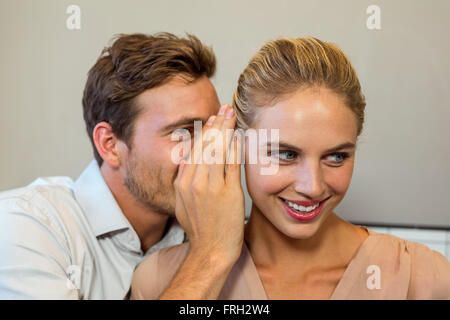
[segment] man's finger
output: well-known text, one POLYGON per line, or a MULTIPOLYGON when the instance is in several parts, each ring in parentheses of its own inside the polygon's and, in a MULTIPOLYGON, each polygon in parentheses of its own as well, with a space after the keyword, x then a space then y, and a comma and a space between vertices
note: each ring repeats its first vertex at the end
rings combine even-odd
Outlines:
POLYGON ((229 151, 231 141, 233 132, 236 122, 235 111, 230 106, 228 110, 224 117, 221 128, 220 127, 221 133, 221 153, 217 158, 216 156, 217 163, 212 164, 210 167, 210 176, 223 182, 225 178, 225 167, 227 156, 227 151, 229 151))
MULTIPOLYGON (((197 168, 204 161, 202 160, 203 154, 203 139, 205 128, 203 128, 201 135, 197 137, 194 137, 194 143, 193 147, 190 151, 186 158, 187 158, 187 162, 184 169, 183 178, 184 183, 190 184, 196 172, 197 168)), ((214 123, 216 116, 214 115, 208 119, 206 127, 208 126, 208 123, 214 123)))
POLYGON ((241 183, 241 174, 242 152, 242 134, 240 129, 235 130, 232 138, 230 152, 227 163, 226 167, 225 182, 227 184, 241 183))
MULTIPOLYGON (((230 108, 228 105, 222 105, 217 115, 213 120, 213 123, 207 123, 202 133, 203 139, 202 162, 197 166, 195 174, 195 179, 204 180, 209 180, 210 172, 210 167, 215 164, 211 164, 212 160, 217 159, 217 154, 214 155, 214 159, 210 153, 212 151, 217 153, 218 150, 215 150, 215 144, 214 140, 221 139, 221 135, 222 125, 225 119, 227 112, 230 108)), ((222 180, 223 178, 223 172, 222 174, 222 180)))

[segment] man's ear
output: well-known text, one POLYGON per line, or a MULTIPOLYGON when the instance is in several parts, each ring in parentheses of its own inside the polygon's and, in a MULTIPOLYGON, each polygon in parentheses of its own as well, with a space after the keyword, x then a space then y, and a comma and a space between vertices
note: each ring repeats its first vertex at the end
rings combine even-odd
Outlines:
POLYGON ((93 140, 95 144, 97 150, 103 161, 112 167, 116 168, 120 166, 121 162, 120 152, 120 146, 121 142, 113 132, 111 127, 109 123, 105 122, 99 122, 95 127, 93 131, 93 140))

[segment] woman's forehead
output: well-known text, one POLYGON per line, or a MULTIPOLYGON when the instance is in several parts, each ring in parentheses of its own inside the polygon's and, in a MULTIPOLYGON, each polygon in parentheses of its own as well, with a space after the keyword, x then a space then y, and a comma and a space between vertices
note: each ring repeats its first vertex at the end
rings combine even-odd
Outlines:
POLYGON ((306 90, 298 91, 286 98, 277 102, 272 106, 262 107, 257 109, 256 121, 251 126, 256 129, 279 129, 280 134, 280 138, 291 139, 295 137, 306 139, 329 139, 334 140, 338 139, 351 140, 356 140, 357 130, 357 123, 356 118, 352 111, 346 105, 342 98, 330 90, 325 89, 321 90, 306 90))
POLYGON ((310 91, 306 91, 301 92, 297 92, 290 96, 277 102, 272 106, 262 107, 257 109, 257 116, 252 126, 253 129, 264 129, 268 130, 267 137, 271 136, 270 130, 278 129, 279 140, 301 148, 308 148, 308 146, 327 149, 345 142, 351 142, 356 143, 357 133, 357 121, 355 116, 350 109, 338 95, 330 91, 326 92, 310 91))

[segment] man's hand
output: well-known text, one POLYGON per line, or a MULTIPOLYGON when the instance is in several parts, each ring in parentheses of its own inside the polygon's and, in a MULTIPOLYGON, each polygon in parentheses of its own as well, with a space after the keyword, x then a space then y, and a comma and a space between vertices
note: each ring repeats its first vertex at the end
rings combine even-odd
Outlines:
POLYGON ((190 163, 182 164, 175 181, 176 199, 176 215, 179 222, 186 232, 190 242, 191 252, 199 254, 213 254, 233 264, 240 254, 243 242, 244 220, 244 196, 241 185, 240 166, 238 159, 240 155, 240 139, 231 139, 238 136, 230 134, 235 125, 234 109, 225 105, 221 109, 226 113, 212 116, 204 128, 202 136, 203 142, 203 149, 194 150, 190 155, 190 163), (215 138, 222 139, 222 154, 216 159, 218 163, 208 164, 206 160, 210 155, 204 152, 212 142, 206 141, 205 137, 210 131, 218 133, 215 138), (230 146, 230 157, 227 164, 227 169, 225 175, 225 165, 228 146, 230 146), (203 155, 202 163, 198 164, 203 155))
POLYGON ((159 299, 217 299, 230 270, 239 257, 242 249, 244 233, 244 221, 245 217, 244 198, 240 177, 241 149, 241 136, 232 133, 236 122, 234 111, 231 107, 223 105, 217 116, 212 116, 208 121, 202 132, 203 148, 194 148, 189 155, 190 162, 185 163, 181 162, 175 183, 176 199, 176 215, 177 219, 189 238, 190 248, 189 254, 169 287, 159 299), (214 143, 204 138, 212 132, 217 132, 216 139, 222 139, 222 152, 214 155, 217 163, 207 164, 210 155, 203 156, 205 150, 212 150, 208 143, 214 143), (229 155, 227 161, 227 151, 229 146, 229 155))

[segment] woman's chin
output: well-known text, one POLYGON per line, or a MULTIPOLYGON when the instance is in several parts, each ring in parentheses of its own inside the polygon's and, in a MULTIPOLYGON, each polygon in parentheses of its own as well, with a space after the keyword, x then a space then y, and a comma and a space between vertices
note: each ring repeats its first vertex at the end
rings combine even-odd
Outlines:
POLYGON ((325 208, 321 208, 320 212, 316 216, 309 219, 300 219, 294 216, 296 214, 288 211, 283 205, 268 210, 269 212, 262 211, 256 205, 253 212, 251 213, 257 217, 265 217, 265 219, 255 219, 272 225, 271 227, 277 230, 277 232, 290 239, 305 240, 311 238, 318 233, 318 232, 332 212, 329 207, 335 208, 329 203, 325 208))
POLYGON ((314 224, 306 224, 298 225, 290 224, 281 228, 279 228, 279 231, 283 233, 286 236, 292 239, 303 240, 308 239, 312 237, 317 233, 318 229, 319 226, 317 224, 313 223, 314 224))
POLYGON ((290 217, 286 216, 276 222, 272 221, 273 226, 278 229, 279 232, 292 239, 302 240, 312 238, 316 234, 322 226, 324 222, 330 214, 330 210, 325 210, 315 219, 307 222, 295 220, 290 217))

